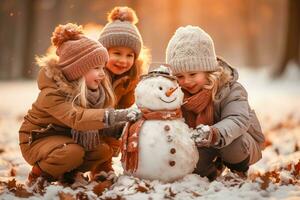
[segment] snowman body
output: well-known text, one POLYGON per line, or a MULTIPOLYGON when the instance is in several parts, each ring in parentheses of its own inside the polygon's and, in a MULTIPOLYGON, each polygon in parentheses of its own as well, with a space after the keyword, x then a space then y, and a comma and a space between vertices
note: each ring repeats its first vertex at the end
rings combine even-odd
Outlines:
MULTIPOLYGON (((198 161, 198 152, 194 142, 191 138, 191 131, 182 117, 169 120, 146 120, 143 124, 139 132, 138 147, 138 166, 135 172, 131 172, 125 171, 126 174, 132 175, 140 178, 152 180, 159 180, 164 182, 168 182, 176 180, 188 174, 193 172, 198 161)), ((171 80, 162 76, 141 79, 135 91, 136 105, 140 108, 146 108, 155 111, 164 110, 171 111, 176 109, 180 109, 183 99, 183 93, 175 80, 171 80), (177 88, 170 96, 166 95, 166 91, 170 90, 170 88, 177 88)))

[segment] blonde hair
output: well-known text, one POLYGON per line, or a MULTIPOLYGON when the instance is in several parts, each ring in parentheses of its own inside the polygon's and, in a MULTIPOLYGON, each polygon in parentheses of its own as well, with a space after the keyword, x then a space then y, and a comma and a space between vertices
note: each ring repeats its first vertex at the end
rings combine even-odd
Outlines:
POLYGON ((224 66, 219 65, 216 71, 208 72, 206 73, 207 77, 209 83, 206 85, 204 85, 204 88, 207 89, 212 90, 212 99, 215 100, 215 96, 219 90, 221 88, 231 80, 232 80, 231 70, 227 67, 222 67, 224 66))
MULTIPOLYGON (((103 108, 110 108, 115 106, 116 101, 115 96, 113 92, 112 87, 109 80, 108 79, 106 74, 105 77, 102 81, 101 83, 103 87, 104 91, 105 98, 105 102, 103 108)), ((72 104, 73 106, 78 97, 79 99, 79 105, 85 108, 87 108, 87 91, 88 89, 84 77, 82 77, 82 78, 77 81, 79 81, 78 88, 78 93, 73 99, 72 104)))

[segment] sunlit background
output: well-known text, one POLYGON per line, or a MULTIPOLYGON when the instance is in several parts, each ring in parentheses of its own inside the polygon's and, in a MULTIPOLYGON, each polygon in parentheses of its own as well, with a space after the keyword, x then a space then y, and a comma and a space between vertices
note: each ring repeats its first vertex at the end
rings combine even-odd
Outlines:
POLYGON ((45 54, 51 45, 50 38, 55 27, 59 24, 64 24, 68 22, 73 22, 84 26, 86 33, 96 40, 102 27, 107 23, 106 18, 108 12, 115 6, 128 6, 136 10, 139 20, 138 26, 144 41, 144 45, 150 49, 153 62, 160 62, 165 60, 165 51, 168 41, 179 26, 192 25, 200 26, 211 35, 214 41, 217 54, 223 57, 235 67, 250 67, 254 68, 269 67, 273 75, 281 75, 290 61, 299 62, 300 14, 300 1, 294 0, 160 0, 116 0, 112 1, 102 0, 0 0, 0 7, 0 53, 0 80, 6 80, 28 78, 35 78, 38 70, 34 62, 34 56, 45 54))
MULTIPOLYGON (((56 25, 71 22, 82 25, 86 34, 90 37, 97 39, 102 28, 107 22, 107 14, 114 6, 129 6, 135 10, 139 18, 138 26, 144 41, 144 45, 150 49, 153 62, 165 62, 165 50, 169 40, 179 26, 193 25, 199 26, 211 35, 214 41, 217 54, 221 56, 233 66, 237 68, 239 73, 239 81, 247 90, 249 103, 256 112, 260 121, 266 140, 262 158, 259 162, 250 167, 248 180, 242 185, 237 185, 229 175, 228 181, 211 183, 200 181, 194 175, 191 182, 189 178, 182 182, 161 186, 155 182, 153 189, 146 188, 142 194, 154 199, 170 197, 172 200, 175 194, 177 199, 189 199, 193 198, 216 199, 299 199, 300 194, 299 185, 300 167, 300 74, 299 54, 300 40, 300 0, 117 0, 0 0, 0 199, 16 199, 15 188, 9 188, 8 181, 15 180, 24 185, 31 167, 22 157, 18 142, 18 132, 24 116, 35 100, 39 92, 36 81, 37 73, 39 69, 35 63, 35 56, 41 56, 48 52, 55 52, 55 48, 51 47, 50 37, 56 25), (178 194, 171 192, 171 188, 176 188, 178 194), (264 178, 255 180, 260 176, 264 178)), ((116 194, 122 196, 135 196, 131 192, 136 187, 127 179, 120 179, 119 185, 122 191, 116 194)), ((50 199, 57 199, 62 190, 60 186, 50 185, 44 197, 50 199)), ((123 169, 119 158, 114 158, 114 168, 117 175, 122 174, 123 169)), ((83 189, 85 193, 90 195, 88 199, 95 199, 89 189, 83 189)), ((115 194, 108 191, 106 199, 115 199, 108 194, 115 194)), ((30 193, 33 199, 43 198, 30 193)), ((77 198, 78 191, 73 191, 74 199, 77 198)), ((62 192, 69 193, 69 189, 64 188, 62 192)), ((147 199, 137 195, 135 199, 147 199)))

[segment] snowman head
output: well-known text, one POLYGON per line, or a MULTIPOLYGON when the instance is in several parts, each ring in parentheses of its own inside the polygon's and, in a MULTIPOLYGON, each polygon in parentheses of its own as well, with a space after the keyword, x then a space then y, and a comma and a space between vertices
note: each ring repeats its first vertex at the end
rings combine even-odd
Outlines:
POLYGON ((152 110, 172 110, 176 109, 180 107, 183 101, 183 93, 177 82, 176 77, 172 76, 168 68, 164 66, 159 66, 159 68, 155 69, 147 74, 146 76, 142 77, 142 79, 137 86, 135 90, 135 101, 138 107, 145 108, 152 110))

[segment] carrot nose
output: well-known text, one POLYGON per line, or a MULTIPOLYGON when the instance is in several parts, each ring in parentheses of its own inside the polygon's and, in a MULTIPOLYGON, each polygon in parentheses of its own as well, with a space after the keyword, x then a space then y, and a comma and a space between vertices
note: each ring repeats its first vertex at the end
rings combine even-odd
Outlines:
POLYGON ((178 87, 174 87, 176 88, 170 88, 170 89, 166 91, 165 95, 168 97, 171 96, 178 87))

